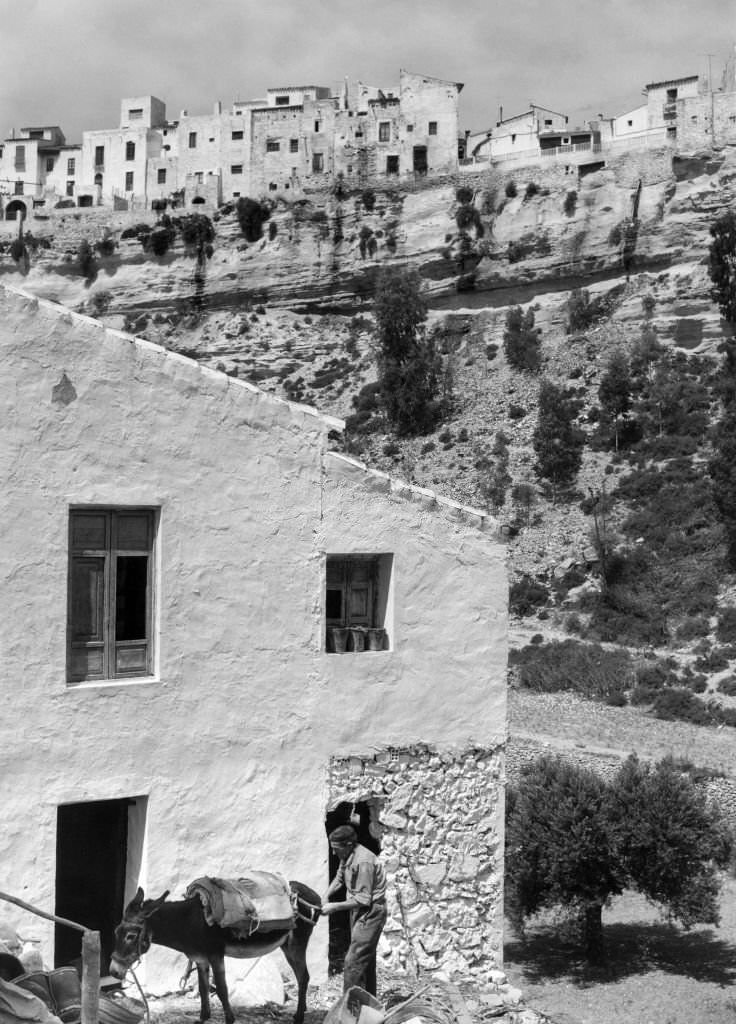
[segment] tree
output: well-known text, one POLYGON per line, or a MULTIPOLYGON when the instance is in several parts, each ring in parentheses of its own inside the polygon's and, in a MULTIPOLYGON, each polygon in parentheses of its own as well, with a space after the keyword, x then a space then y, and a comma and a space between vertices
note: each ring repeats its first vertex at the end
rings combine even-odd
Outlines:
POLYGON ((530 306, 525 312, 517 305, 509 308, 506 317, 506 322, 503 337, 503 346, 506 357, 510 365, 519 370, 537 372, 541 364, 541 352, 540 329, 535 327, 535 316, 534 311, 530 306))
POLYGON ((721 518, 726 534, 728 545, 727 561, 731 569, 736 569, 736 402, 730 402, 726 406, 713 434, 713 452, 708 464, 708 471, 711 479, 713 499, 721 518))
POLYGON ((427 311, 421 292, 421 281, 416 271, 391 269, 380 272, 377 283, 374 307, 378 354, 378 371, 382 404, 388 420, 400 435, 430 432, 440 419, 448 398, 443 393, 442 361, 437 351, 434 340, 425 330, 427 311))
POLYGON ((729 211, 714 222, 709 229, 713 240, 709 249, 709 272, 713 285, 710 293, 724 318, 732 324, 736 324, 736 213, 729 211))
POLYGON ((618 451, 620 421, 631 408, 632 400, 631 392, 632 384, 628 360, 625 354, 620 351, 612 352, 600 381, 598 393, 602 413, 605 420, 612 423, 614 428, 615 450, 618 451))
POLYGON ((578 410, 578 403, 570 397, 567 391, 545 380, 540 387, 538 406, 538 423, 533 435, 533 447, 538 459, 534 468, 539 477, 552 483, 553 499, 556 495, 558 488, 566 486, 573 482, 580 468, 584 443, 584 434, 574 423, 578 410))
POLYGON ((720 813, 708 803, 704 792, 669 758, 652 767, 630 756, 610 783, 591 772, 559 757, 544 756, 524 770, 519 786, 507 802, 506 905, 510 919, 520 928, 531 915, 544 908, 561 907, 582 921, 587 958, 593 962, 605 959, 601 910, 612 897, 634 887, 687 927, 696 922, 718 923, 719 870, 728 864, 733 839, 720 813))

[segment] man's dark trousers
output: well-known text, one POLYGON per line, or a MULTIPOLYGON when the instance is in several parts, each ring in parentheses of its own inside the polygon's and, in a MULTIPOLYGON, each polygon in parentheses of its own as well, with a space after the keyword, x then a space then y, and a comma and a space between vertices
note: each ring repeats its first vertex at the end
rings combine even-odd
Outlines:
POLYGON ((361 908, 351 912, 351 941, 344 963, 344 991, 356 985, 375 996, 377 988, 376 969, 376 948, 387 917, 385 900, 374 904, 369 908, 361 908))

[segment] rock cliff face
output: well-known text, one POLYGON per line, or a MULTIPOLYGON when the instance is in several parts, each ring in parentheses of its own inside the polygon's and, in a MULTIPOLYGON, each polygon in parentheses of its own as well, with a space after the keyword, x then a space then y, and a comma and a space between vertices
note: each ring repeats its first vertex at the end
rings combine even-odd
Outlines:
POLYGON ((423 272, 431 302, 437 306, 493 307, 632 273, 659 272, 700 262, 706 251, 710 221, 734 200, 736 156, 731 150, 686 158, 661 150, 624 157, 582 178, 563 165, 466 174, 408 192, 365 192, 348 196, 316 195, 291 201, 275 199, 260 241, 246 243, 232 207, 213 213, 215 233, 212 250, 198 276, 195 256, 176 233, 168 252, 158 257, 142 249, 140 237, 130 233, 134 224, 156 225, 155 215, 113 214, 102 210, 58 211, 44 220, 34 218, 25 225, 27 257, 14 261, 6 243, 0 272, 33 291, 77 307, 101 290, 111 293, 111 312, 126 314, 146 312, 181 313, 200 291, 207 312, 240 309, 248 302, 295 309, 355 311, 356 303, 369 302, 375 273, 385 262, 413 263, 423 272), (82 238, 93 245, 107 238, 114 244, 96 257, 97 273, 92 283, 79 272, 75 258, 82 238))

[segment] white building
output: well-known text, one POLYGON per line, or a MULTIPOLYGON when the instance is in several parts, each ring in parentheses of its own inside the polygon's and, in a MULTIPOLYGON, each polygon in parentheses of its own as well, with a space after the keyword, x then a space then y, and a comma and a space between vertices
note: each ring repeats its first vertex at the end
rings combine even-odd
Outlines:
MULTIPOLYGON (((397 893, 414 921, 411 941, 425 940, 424 966, 481 975, 501 962, 507 584, 504 548, 489 517, 373 471, 329 449, 329 432, 341 423, 27 294, 0 287, 2 447, 2 633, 7 708, 0 718, 0 773, 3 801, 0 847, 4 890, 102 932, 103 952, 109 954, 112 929, 138 883, 155 895, 169 888, 175 896, 202 873, 235 877, 246 865, 277 871, 324 891, 328 878, 327 819, 353 809, 366 825, 380 812, 391 827, 383 842, 389 879, 389 918, 380 955, 397 967, 407 943, 397 893), (348 634, 379 649, 339 653, 348 634)), ((34 918, 18 928, 40 938, 45 959, 61 964, 77 953, 77 935, 34 918)), ((182 973, 181 959, 155 946, 145 959, 148 984, 170 989, 182 973)), ((312 976, 325 976, 327 923, 312 940, 312 976)))

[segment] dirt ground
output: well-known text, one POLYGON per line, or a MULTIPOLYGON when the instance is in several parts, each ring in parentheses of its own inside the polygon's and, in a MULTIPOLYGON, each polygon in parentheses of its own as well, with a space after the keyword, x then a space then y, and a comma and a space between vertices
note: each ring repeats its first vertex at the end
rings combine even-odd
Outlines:
POLYGON ((736 879, 729 877, 725 882, 721 906, 721 921, 718 927, 695 927, 689 932, 663 921, 658 911, 637 894, 625 892, 604 914, 604 929, 609 959, 608 967, 596 971, 586 968, 580 957, 580 949, 553 926, 530 931, 525 942, 507 941, 504 966, 510 980, 523 991, 525 1004, 545 1014, 557 1024, 728 1024, 736 1021, 736 879))

